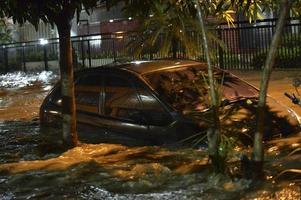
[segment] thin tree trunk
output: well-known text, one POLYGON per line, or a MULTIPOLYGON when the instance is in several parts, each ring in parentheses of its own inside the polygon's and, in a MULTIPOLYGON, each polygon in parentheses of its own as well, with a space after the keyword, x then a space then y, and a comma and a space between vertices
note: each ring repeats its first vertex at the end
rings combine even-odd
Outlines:
POLYGON ((219 149, 220 137, 220 128, 219 111, 219 107, 217 97, 215 83, 214 84, 213 68, 211 62, 209 51, 207 35, 205 29, 205 27, 201 9, 200 8, 199 2, 196 0, 196 5, 198 18, 201 26, 204 48, 206 58, 208 67, 208 75, 210 91, 211 101, 211 107, 213 124, 212 125, 207 131, 208 144, 208 148, 209 156, 212 162, 213 166, 217 172, 223 172, 224 170, 224 163, 221 163, 221 160, 218 149, 219 149))
POLYGON ((76 109, 75 105, 74 86, 73 68, 72 57, 72 49, 70 33, 71 29, 71 21, 61 21, 57 26, 59 34, 60 59, 60 63, 61 85, 62 103, 63 131, 63 140, 68 144, 75 146, 78 144, 78 138, 76 130, 76 109))
POLYGON ((281 12, 279 18, 277 22, 276 29, 275 33, 272 39, 271 45, 267 56, 262 74, 262 78, 261 78, 259 98, 257 114, 257 127, 254 138, 253 155, 253 168, 254 166, 253 174, 254 172, 253 178, 261 177, 262 173, 262 169, 264 157, 263 144, 262 142, 263 138, 265 122, 266 102, 266 97, 268 85, 270 77, 274 63, 276 55, 277 49, 280 43, 281 35, 283 29, 285 24, 286 18, 289 12, 291 4, 290 0, 283 0, 281 8, 281 12))

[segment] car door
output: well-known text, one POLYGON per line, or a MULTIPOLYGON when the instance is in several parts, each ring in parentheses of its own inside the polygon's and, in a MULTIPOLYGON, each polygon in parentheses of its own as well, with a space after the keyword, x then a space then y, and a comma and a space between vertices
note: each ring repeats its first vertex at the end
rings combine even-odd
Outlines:
POLYGON ((172 143, 178 140, 178 133, 183 131, 180 127, 177 118, 177 113, 174 112, 169 108, 159 99, 154 94, 147 85, 142 82, 137 81, 136 84, 138 95, 143 107, 143 112, 142 114, 144 118, 149 126, 149 134, 152 135, 154 141, 158 144, 168 143, 172 143))
POLYGON ((151 143, 151 137, 148 124, 144 119, 143 114, 143 106, 139 98, 138 94, 137 89, 133 81, 133 76, 129 73, 125 72, 121 72, 117 73, 108 72, 104 74, 104 88, 102 116, 102 121, 105 125, 110 134, 117 134, 122 136, 129 137, 145 144, 151 143))
POLYGON ((94 143, 105 142, 109 139, 105 136, 108 135, 105 128, 102 124, 100 116, 102 111, 101 112, 103 84, 103 79, 102 74, 97 72, 98 73, 87 73, 82 75, 76 80, 75 87, 75 95, 77 114, 77 128, 80 140, 85 142, 94 143))

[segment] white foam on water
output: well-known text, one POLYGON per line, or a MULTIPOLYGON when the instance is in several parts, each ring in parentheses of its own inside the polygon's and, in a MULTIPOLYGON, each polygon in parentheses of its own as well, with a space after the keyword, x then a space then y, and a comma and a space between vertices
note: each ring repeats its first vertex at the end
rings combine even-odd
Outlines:
POLYGON ((41 72, 31 73, 17 72, 9 73, 1 75, 0 76, 0 87, 5 88, 20 88, 30 86, 37 82, 41 83, 42 84, 47 84, 57 78, 57 75, 50 71, 43 71, 41 72))

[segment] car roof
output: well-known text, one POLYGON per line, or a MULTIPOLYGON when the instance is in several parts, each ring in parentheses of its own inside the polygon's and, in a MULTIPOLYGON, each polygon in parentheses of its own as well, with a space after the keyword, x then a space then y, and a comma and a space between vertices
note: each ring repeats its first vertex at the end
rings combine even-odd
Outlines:
POLYGON ((202 65, 203 65, 205 69, 205 64, 200 62, 185 60, 156 60, 152 61, 134 61, 129 64, 124 66, 123 68, 125 68, 128 70, 133 71, 139 74, 145 74, 163 70, 178 68, 191 66, 202 65))
POLYGON ((179 68, 184 67, 194 66, 198 65, 199 66, 203 66, 205 70, 206 69, 206 65, 207 64, 189 60, 155 60, 147 61, 141 60, 143 61, 135 61, 124 63, 113 63, 106 65, 98 67, 86 69, 76 72, 79 73, 83 73, 91 71, 93 72, 104 69, 123 69, 137 73, 141 75, 163 70, 179 68))

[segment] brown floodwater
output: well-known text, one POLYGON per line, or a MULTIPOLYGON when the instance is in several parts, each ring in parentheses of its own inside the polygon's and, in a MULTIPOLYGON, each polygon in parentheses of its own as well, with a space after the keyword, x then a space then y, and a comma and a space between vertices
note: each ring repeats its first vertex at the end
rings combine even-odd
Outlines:
MULTIPOLYGON (((235 146, 229 158, 229 173, 233 176, 223 176, 212 173, 206 154, 205 149, 200 149, 152 146, 130 147, 117 144, 83 144, 70 150, 63 147, 57 138, 45 139, 45 132, 41 133, 38 118, 38 110, 42 100, 49 90, 56 77, 46 76, 47 81, 34 78, 40 75, 34 74, 30 82, 22 85, 5 85, 0 87, 0 199, 119 199, 161 199, 260 199, 301 199, 301 138, 299 134, 286 138, 267 142, 265 146, 266 157, 265 168, 265 180, 253 182, 239 177, 239 160, 243 152, 250 155, 250 148, 235 146)), ((283 76, 282 78, 272 80, 271 86, 277 89, 268 89, 273 97, 273 91, 282 93, 277 85, 281 83, 281 91, 291 91, 290 77, 283 76)), ((251 82, 255 84, 259 76, 253 73, 251 82)), ((251 79, 249 75, 241 73, 240 76, 246 76, 251 79)), ((3 83, 8 78, 0 79, 3 83)), ((283 101, 287 106, 289 102, 283 101)))

